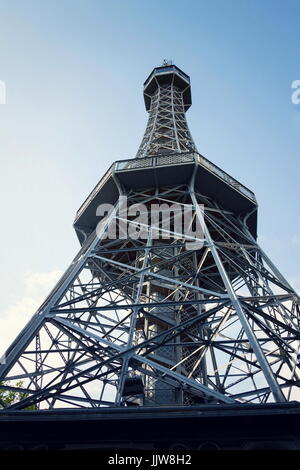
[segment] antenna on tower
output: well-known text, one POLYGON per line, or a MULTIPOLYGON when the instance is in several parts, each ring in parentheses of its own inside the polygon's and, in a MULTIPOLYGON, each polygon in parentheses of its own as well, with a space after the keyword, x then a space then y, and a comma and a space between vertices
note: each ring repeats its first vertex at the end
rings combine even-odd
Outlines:
POLYGON ((167 60, 169 59, 164 59, 162 65, 164 66, 168 66, 173 65, 173 61, 171 59, 167 60))

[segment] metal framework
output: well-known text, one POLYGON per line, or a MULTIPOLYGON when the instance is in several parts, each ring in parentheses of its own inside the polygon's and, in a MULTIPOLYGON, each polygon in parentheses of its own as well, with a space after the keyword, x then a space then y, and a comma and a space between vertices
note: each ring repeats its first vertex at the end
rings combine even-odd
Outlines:
POLYGON ((149 112, 149 117, 145 133, 136 157, 144 157, 149 155, 164 154, 171 152, 186 152, 197 151, 195 144, 190 133, 186 119, 185 112, 191 104, 186 102, 186 93, 190 88, 189 77, 187 76, 175 66, 156 68, 144 85, 144 93, 147 110, 147 97, 151 100, 149 112))
MULTIPOLYGON (((78 254, 40 308, 7 351, 5 363, 0 366, 1 389, 15 390, 15 383, 21 380, 24 396, 9 408, 24 409, 33 405, 40 409, 62 407, 111 407, 136 404, 148 406, 212 403, 260 403, 299 400, 299 318, 299 297, 259 246, 249 222, 256 204, 252 201, 254 209, 242 211, 224 205, 217 196, 206 195, 197 181, 197 166, 192 164, 190 177, 175 184, 155 184, 138 188, 123 184, 116 170, 112 175, 119 189, 119 195, 115 201, 115 209, 90 233, 86 230, 86 238, 78 254), (204 235, 204 242, 192 249, 187 249, 186 238, 176 230, 176 210, 171 216, 167 225, 161 219, 153 226, 146 210, 142 223, 137 223, 131 215, 124 217, 121 206, 125 194, 130 206, 141 203, 147 208, 159 204, 170 204, 181 209, 188 206, 193 208, 190 223, 200 222, 204 235), (143 231, 143 237, 121 236, 125 221, 143 231), (112 240, 106 236, 115 223, 119 236, 112 240)), ((148 126, 138 156, 172 150, 188 150, 184 143, 187 132, 187 126, 180 136, 173 130, 179 126, 174 117, 168 137, 160 140, 155 122, 164 105, 156 100, 166 92, 166 102, 178 93, 183 107, 187 103, 186 88, 177 84, 179 92, 174 87, 174 66, 167 66, 165 71, 156 68, 145 86, 147 94, 149 82, 167 74, 173 83, 152 90, 153 101, 148 126)), ((127 174, 150 170, 130 168, 128 163, 124 166, 127 174)), ((238 200, 247 199, 246 193, 236 192, 238 200)), ((156 179, 166 169, 156 168, 156 179)), ((85 212, 92 203, 90 197, 84 207, 85 212)), ((194 151, 193 141, 186 137, 186 141, 194 151)), ((186 163, 178 163, 183 175, 186 163)), ((181 156, 187 161, 189 157, 192 153, 181 156)))

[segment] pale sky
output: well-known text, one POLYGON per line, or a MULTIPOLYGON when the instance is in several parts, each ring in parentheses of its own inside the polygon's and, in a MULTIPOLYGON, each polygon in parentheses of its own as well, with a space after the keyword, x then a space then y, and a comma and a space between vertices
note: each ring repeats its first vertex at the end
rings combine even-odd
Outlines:
POLYGON ((2 352, 28 319, 76 254, 79 245, 72 227, 75 212, 114 160, 135 157, 147 120, 142 94, 142 84, 153 68, 169 58, 191 77, 193 104, 187 115, 192 136, 200 152, 256 193, 259 204, 259 235, 263 248, 296 289, 300 290, 299 154, 300 140, 300 106, 291 103, 292 82, 299 79, 300 1, 258 0, 191 0, 184 2, 176 0, 109 0, 0 0, 0 80, 5 82, 7 91, 6 104, 0 104, 1 170, 0 174, 1 208, 1 263, 0 348, 2 352))

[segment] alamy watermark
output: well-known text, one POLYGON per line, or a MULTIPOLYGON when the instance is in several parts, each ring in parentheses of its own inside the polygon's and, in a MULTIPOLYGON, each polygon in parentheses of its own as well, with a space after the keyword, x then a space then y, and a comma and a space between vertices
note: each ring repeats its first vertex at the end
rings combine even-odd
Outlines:
POLYGON ((0 80, 0 105, 2 104, 6 104, 6 83, 4 81, 0 80))
POLYGON ((119 204, 117 208, 111 204, 102 204, 97 207, 96 215, 102 218, 96 227, 97 236, 102 239, 109 239, 113 240, 130 238, 134 240, 141 239, 146 240, 150 238, 153 240, 163 239, 164 240, 182 240, 188 250, 201 249, 204 243, 204 232, 203 228, 204 214, 204 205, 199 205, 195 209, 191 204, 171 203, 150 203, 152 204, 139 203, 129 204, 126 196, 121 196, 119 200, 119 204))
POLYGON ((292 92, 291 99, 292 103, 296 105, 300 104, 300 80, 294 80, 291 85, 291 87, 294 91, 292 92))

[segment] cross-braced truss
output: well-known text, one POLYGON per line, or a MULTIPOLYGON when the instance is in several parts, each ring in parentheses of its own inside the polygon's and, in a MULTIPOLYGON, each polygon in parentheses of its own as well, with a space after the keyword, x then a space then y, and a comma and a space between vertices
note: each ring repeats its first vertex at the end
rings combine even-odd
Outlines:
POLYGON ((145 133, 136 157, 144 157, 148 155, 155 155, 161 153, 165 154, 169 152, 188 152, 197 151, 195 144, 190 133, 186 119, 183 98, 183 92, 179 89, 172 82, 164 85, 158 85, 157 89, 151 98, 151 105, 149 113, 149 117, 145 133))
POLYGON ((91 234, 66 272, 35 315, 8 350, 0 372, 2 387, 14 390, 15 383, 21 380, 24 398, 9 407, 23 409, 33 405, 39 408, 119 406, 124 403, 124 385, 128 377, 140 377, 144 385, 143 405, 252 402, 259 403, 299 399, 299 298, 258 245, 248 230, 246 222, 208 198, 196 192, 192 186, 177 186, 127 193, 129 204, 142 203, 147 207, 153 204, 171 203, 179 206, 193 204, 195 217, 201 221, 205 238, 203 246, 187 250, 186 240, 175 231, 175 211, 167 228, 144 223, 144 238, 127 237, 114 239, 106 238, 107 231, 118 215, 118 209, 107 218, 100 232, 91 234), (198 204, 204 204, 204 216, 198 204), (161 236, 153 237, 155 229, 161 236))

